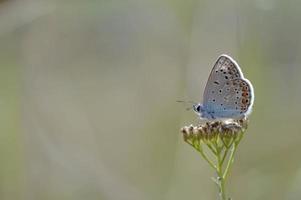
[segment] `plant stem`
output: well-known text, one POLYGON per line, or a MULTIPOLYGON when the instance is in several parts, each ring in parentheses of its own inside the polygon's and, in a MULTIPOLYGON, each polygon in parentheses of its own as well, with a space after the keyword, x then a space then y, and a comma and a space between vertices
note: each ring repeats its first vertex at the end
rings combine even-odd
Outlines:
POLYGON ((220 187, 219 185, 220 189, 220 195, 219 193, 220 197, 220 200, 226 200, 225 184, 225 180, 222 178, 221 177, 219 181, 220 183, 220 187))
POLYGON ((214 164, 206 155, 203 151, 202 146, 201 148, 201 144, 196 145, 194 144, 189 143, 191 142, 187 142, 187 143, 196 149, 208 163, 212 168, 216 170, 217 168, 214 164))
POLYGON ((217 171, 216 169, 217 173, 218 177, 217 176, 218 183, 220 200, 226 200, 225 183, 225 179, 223 177, 223 170, 222 165, 223 167, 223 158, 221 156, 222 149, 218 148, 217 148, 218 150, 216 155, 217 159, 217 171))
POLYGON ((226 156, 227 158, 228 150, 230 149, 226 148, 224 152, 224 154, 221 161, 222 165, 224 163, 226 156))
POLYGON ((234 156, 238 145, 243 137, 243 131, 239 136, 238 140, 234 142, 234 143, 232 147, 231 152, 229 157, 228 162, 226 166, 226 168, 223 175, 222 174, 223 179, 227 180, 226 179, 229 173, 229 170, 231 166, 234 161, 234 156))

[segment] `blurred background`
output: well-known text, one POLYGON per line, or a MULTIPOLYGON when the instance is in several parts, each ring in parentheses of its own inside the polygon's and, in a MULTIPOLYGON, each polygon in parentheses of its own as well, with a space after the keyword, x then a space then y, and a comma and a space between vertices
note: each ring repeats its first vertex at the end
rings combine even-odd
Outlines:
POLYGON ((228 191, 234 199, 255 200, 299 200, 301 196, 301 162, 300 157, 301 129, 298 124, 301 117, 301 81, 300 77, 301 47, 301 2, 294 0, 217 1, 203 0, 92 0, 88 1, 72 0, 0 0, 0 193, 0 199, 5 200, 149 200, 217 199, 216 187, 210 179, 214 174, 207 164, 191 147, 184 143, 179 131, 182 126, 199 123, 193 111, 188 112, 177 100, 201 101, 204 88, 211 69, 217 57, 223 53, 231 55, 240 65, 245 75, 254 85, 256 98, 247 133, 240 145, 228 184, 228 191))

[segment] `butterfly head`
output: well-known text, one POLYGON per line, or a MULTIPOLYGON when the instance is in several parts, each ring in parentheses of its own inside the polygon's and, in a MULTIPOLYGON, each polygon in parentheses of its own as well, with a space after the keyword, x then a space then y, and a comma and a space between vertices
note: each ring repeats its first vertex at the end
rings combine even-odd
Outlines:
POLYGON ((197 103, 199 104, 194 104, 193 107, 193 109, 197 115, 201 118, 208 119, 215 119, 217 118, 213 115, 212 111, 211 113, 207 111, 203 104, 197 103))
POLYGON ((203 108, 202 104, 198 103, 199 104, 195 104, 193 105, 193 109, 198 115, 202 115, 201 114, 203 110, 203 108))

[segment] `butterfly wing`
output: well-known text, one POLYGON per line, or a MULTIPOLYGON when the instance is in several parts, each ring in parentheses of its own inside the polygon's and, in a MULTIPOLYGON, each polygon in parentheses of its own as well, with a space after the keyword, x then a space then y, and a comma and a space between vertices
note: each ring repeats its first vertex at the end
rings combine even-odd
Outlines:
POLYGON ((203 104, 206 104, 209 100, 210 97, 217 91, 218 91, 223 88, 226 82, 230 80, 238 79, 239 78, 243 78, 243 75, 238 65, 230 56, 226 55, 222 54, 224 55, 219 56, 210 74, 204 91, 203 100, 203 104))
POLYGON ((239 117, 245 115, 249 113, 251 109, 254 97, 253 92, 253 88, 251 84, 248 80, 244 78, 242 73, 237 63, 230 57, 226 55, 221 55, 216 62, 211 72, 206 85, 203 98, 203 111, 202 116, 206 118, 226 118, 239 117))
POLYGON ((226 83, 221 91, 218 96, 212 97, 211 102, 215 99, 214 103, 210 104, 210 110, 214 118, 237 118, 248 115, 251 111, 252 106, 254 98, 253 88, 250 82, 246 79, 234 79, 236 80, 231 80, 226 83))

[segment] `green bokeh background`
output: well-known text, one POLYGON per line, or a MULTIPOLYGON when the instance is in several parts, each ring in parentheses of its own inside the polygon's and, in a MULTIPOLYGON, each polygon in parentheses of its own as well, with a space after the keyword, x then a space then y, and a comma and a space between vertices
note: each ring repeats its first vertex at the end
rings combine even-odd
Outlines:
POLYGON ((183 126, 199 122, 194 113, 185 111, 184 106, 175 102, 179 100, 200 101, 210 70, 217 57, 223 53, 229 54, 238 61, 246 77, 253 83, 255 91, 255 103, 248 130, 239 148, 229 181, 228 190, 233 199, 255 200, 299 200, 301 196, 301 162, 300 158, 301 130, 299 123, 301 116, 301 81, 300 77, 301 45, 301 2, 294 0, 219 1, 199 0, 98 0, 81 1, 77 0, 1 0, 0 8, 0 199, 5 200, 72 200, 90 199, 95 200, 150 200, 217 199, 216 187, 209 177, 214 175, 210 168, 193 149, 183 142, 179 129, 183 126))

